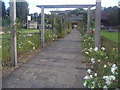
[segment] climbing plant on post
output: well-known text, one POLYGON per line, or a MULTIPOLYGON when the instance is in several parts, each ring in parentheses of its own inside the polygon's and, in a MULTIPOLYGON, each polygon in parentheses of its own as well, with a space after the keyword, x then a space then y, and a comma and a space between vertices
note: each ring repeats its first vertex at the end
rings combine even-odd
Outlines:
POLYGON ((51 16, 51 21, 53 33, 57 34, 55 33, 57 33, 56 30, 55 25, 56 27, 56 16, 57 15, 53 14, 51 16))
POLYGON ((63 27, 61 20, 61 18, 57 17, 56 20, 56 26, 55 27, 57 31, 58 37, 62 37, 62 33, 63 27))

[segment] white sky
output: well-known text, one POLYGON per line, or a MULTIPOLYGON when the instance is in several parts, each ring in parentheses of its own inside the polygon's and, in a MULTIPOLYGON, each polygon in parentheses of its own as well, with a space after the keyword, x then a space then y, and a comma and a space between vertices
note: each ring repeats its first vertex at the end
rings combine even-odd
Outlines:
MULTIPOLYGON (((39 14, 41 11, 41 9, 35 6, 38 5, 57 5, 72 4, 95 4, 96 2, 96 0, 26 0, 29 4, 29 12, 32 13, 38 12, 39 14)), ((102 7, 117 6, 118 6, 118 1, 120 0, 101 0, 102 6, 102 7)), ((49 13, 49 11, 53 10, 57 10, 55 9, 45 9, 45 13, 49 13)), ((8 1, 10 0, 2 0, 5 2, 6 6, 8 6, 8 1)), ((59 10, 69 10, 67 9, 56 9, 59 10)))

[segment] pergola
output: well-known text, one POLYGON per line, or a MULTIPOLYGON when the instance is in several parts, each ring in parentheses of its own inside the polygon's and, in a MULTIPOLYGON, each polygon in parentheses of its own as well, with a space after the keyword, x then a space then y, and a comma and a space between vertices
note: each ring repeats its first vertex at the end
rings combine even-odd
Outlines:
POLYGON ((82 5, 84 4, 78 5, 79 4, 75 5, 37 5, 37 7, 41 8, 41 43, 43 47, 44 45, 44 32, 45 28, 44 19, 44 9, 49 8, 88 8, 87 22, 87 26, 88 34, 88 36, 90 32, 90 28, 91 14, 91 8, 96 6, 96 11, 95 15, 96 13, 95 17, 96 15, 95 20, 95 47, 100 47, 100 32, 101 18, 101 0, 96 0, 96 4, 94 4, 82 5))
MULTIPOLYGON (((88 8, 88 13, 87 22, 88 36, 90 32, 90 25, 91 17, 90 19, 91 15, 91 8, 96 6, 95 25, 95 47, 100 47, 100 33, 101 17, 101 0, 96 0, 96 4, 94 5, 90 4, 92 5, 37 5, 37 7, 41 8, 41 42, 43 47, 44 45, 44 32, 45 28, 44 19, 44 9, 49 8, 88 8)), ((16 0, 10 0, 10 16, 11 22, 10 26, 11 38, 11 60, 12 66, 16 66, 17 64, 17 45, 16 41, 17 43, 16 36, 16 30, 14 26, 15 26, 16 22, 16 0)))

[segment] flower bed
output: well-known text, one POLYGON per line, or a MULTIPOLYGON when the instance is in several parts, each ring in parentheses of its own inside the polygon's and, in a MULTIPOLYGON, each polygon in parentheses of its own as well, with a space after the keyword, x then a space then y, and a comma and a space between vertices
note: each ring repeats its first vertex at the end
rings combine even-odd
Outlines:
POLYGON ((106 50, 107 49, 102 46, 101 48, 95 47, 94 49, 94 32, 93 34, 91 30, 91 34, 89 37, 84 31, 83 38, 82 45, 84 49, 83 51, 82 49, 82 53, 85 55, 86 59, 86 63, 88 67, 87 68, 87 72, 88 74, 83 78, 84 80, 84 84, 83 82, 84 87, 89 88, 117 88, 119 86, 118 83, 118 74, 119 58, 118 58, 120 55, 118 53, 118 48, 113 48, 111 52, 112 53, 107 54, 106 50))
MULTIPOLYGON (((21 33, 17 34, 17 45, 18 57, 20 57, 22 55, 26 55, 32 52, 36 49, 37 49, 41 48, 40 39, 40 33, 38 32, 34 33, 21 33)), ((10 39, 10 34, 4 34, 2 37, 2 45, 0 49, 2 49, 2 65, 3 67, 11 65, 10 64, 10 59, 11 55, 10 48, 10 42, 11 44, 10 39)), ((51 32, 53 31, 45 31, 45 43, 47 43, 53 41, 57 39, 57 35, 53 33, 51 32)))

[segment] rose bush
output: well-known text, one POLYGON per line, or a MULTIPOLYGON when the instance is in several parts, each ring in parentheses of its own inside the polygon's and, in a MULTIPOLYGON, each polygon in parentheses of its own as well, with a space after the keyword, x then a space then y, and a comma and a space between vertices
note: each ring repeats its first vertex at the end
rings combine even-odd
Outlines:
POLYGON ((85 48, 82 50, 82 54, 84 54, 87 60, 86 59, 86 64, 90 64, 86 66, 88 66, 87 72, 88 74, 83 78, 84 80, 84 84, 83 82, 84 87, 91 88, 117 88, 118 86, 118 71, 119 59, 120 55, 118 53, 118 48, 113 48, 113 50, 109 55, 106 51, 106 48, 102 46, 101 48, 95 47, 94 49, 94 36, 91 32, 90 36, 87 35, 87 33, 83 35, 82 46, 85 48))

